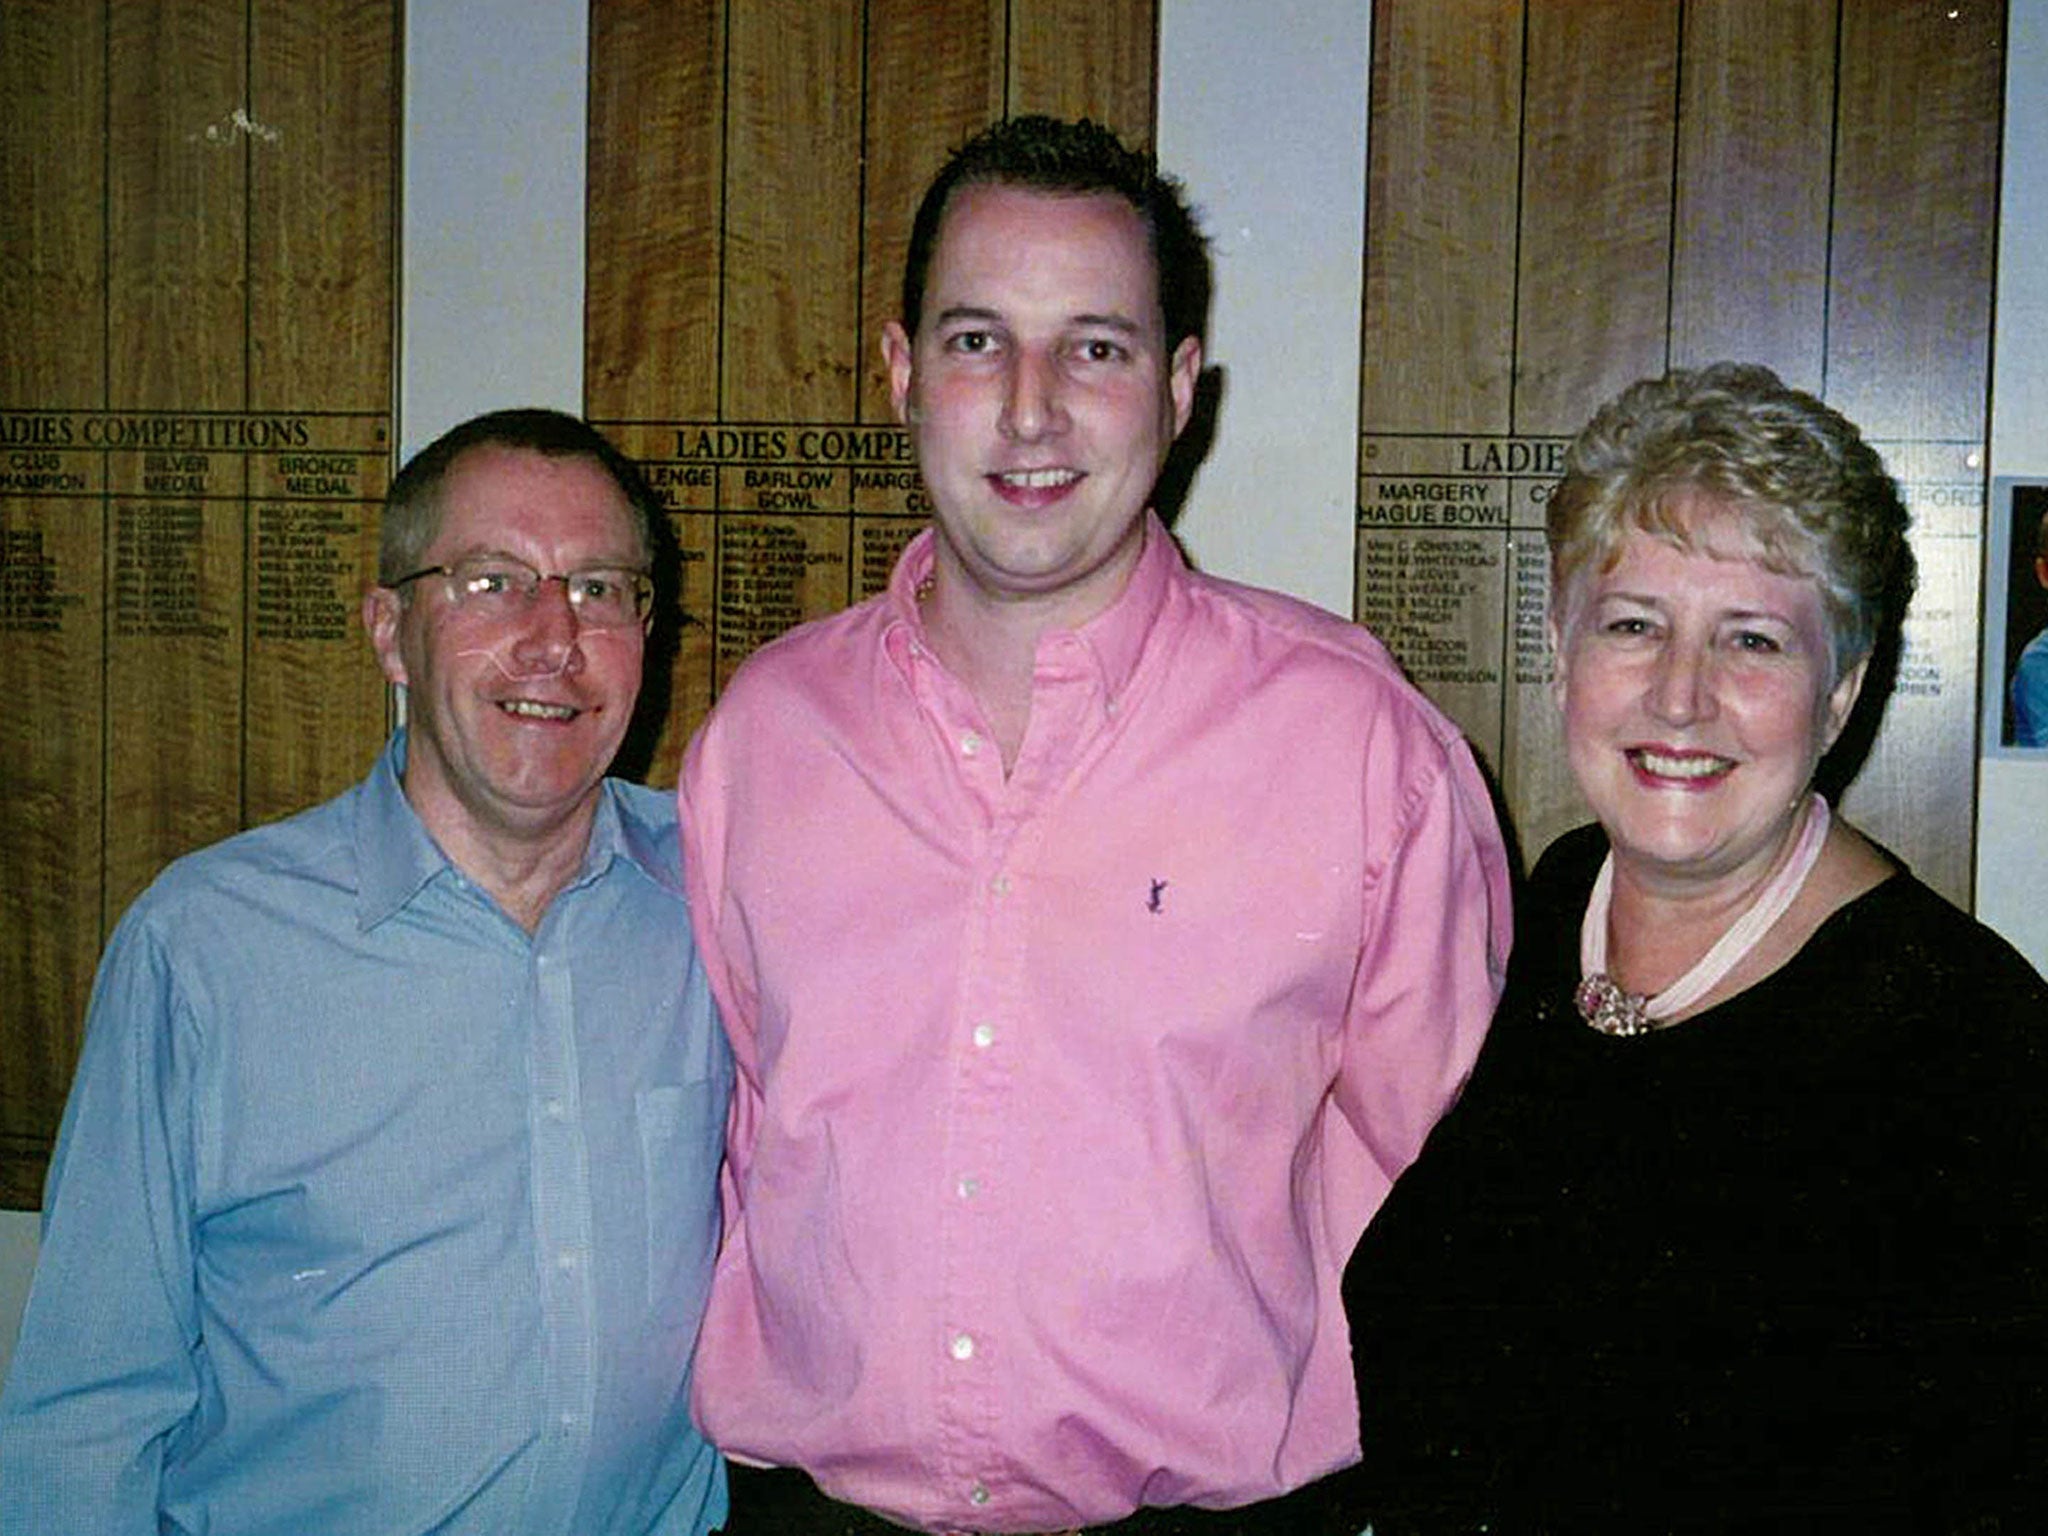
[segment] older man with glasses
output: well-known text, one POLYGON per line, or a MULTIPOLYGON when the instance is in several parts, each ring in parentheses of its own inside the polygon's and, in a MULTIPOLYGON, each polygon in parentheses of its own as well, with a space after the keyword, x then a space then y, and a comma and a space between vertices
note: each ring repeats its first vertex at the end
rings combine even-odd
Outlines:
POLYGON ((652 498, 632 466, 575 417, 524 409, 474 418, 427 447, 393 481, 364 619, 384 675, 405 690, 408 718, 366 780, 334 801, 180 860, 128 910, 105 955, 48 1189, 41 1260, 0 1411, 0 1528, 10 1532, 557 1533, 561 1536, 696 1536, 724 1519, 724 1471, 688 1417, 688 1369, 718 1231, 715 1180, 732 1068, 691 942, 670 797, 605 778, 639 694, 649 611, 652 498))

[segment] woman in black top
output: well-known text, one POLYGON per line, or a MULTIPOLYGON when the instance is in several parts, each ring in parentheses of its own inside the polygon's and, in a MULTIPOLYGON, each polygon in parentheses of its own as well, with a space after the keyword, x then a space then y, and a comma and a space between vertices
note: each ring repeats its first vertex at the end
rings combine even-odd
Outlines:
POLYGON ((1550 848, 1527 888, 1507 997, 1466 1092, 1365 1234, 1346 1275, 1366 1461, 1330 1484, 1330 1529, 1353 1532, 1800 1531, 2042 1531, 2048 1246, 2048 986, 2006 943, 1942 900, 1837 816, 1811 787, 1816 767, 1850 717, 1874 651, 1895 636, 1914 582, 1905 508, 1877 457, 1845 419, 1760 368, 1721 365, 1635 385, 1602 410, 1575 443, 1549 509, 1556 688, 1572 770, 1598 820, 1550 848))

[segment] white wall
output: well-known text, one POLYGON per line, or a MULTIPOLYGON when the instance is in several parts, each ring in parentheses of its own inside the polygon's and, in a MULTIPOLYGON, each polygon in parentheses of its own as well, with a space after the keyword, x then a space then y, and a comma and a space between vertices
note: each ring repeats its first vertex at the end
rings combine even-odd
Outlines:
POLYGON ((1218 440, 1175 530, 1204 569, 1290 592, 1348 617, 1352 606, 1359 390, 1358 341, 1362 285, 1370 10, 1355 0, 1271 0, 1252 8, 1233 0, 1161 0, 1157 149, 1163 165, 1182 177, 1212 239, 1216 281, 1208 355, 1226 376, 1218 440))
POLYGON ((455 423, 487 409, 538 404, 578 413, 582 407, 588 5, 560 0, 439 0, 404 7, 406 20, 398 386, 400 455, 408 456, 455 423))
MULTIPOLYGON (((1179 527, 1204 567, 1295 593, 1341 613, 1350 608, 1368 10, 1359 0, 1161 0, 1161 158, 1185 179, 1217 239, 1218 291, 1210 355, 1229 376, 1222 431, 1179 527)), ((399 437, 408 452, 460 417, 497 404, 579 404, 583 283, 582 184, 587 7, 579 0, 442 0, 409 7, 399 437)), ((2048 476, 2048 213, 2048 161, 2030 150, 2048 140, 2048 0, 2012 0, 1991 471, 2048 476)), ((1982 765, 1977 910, 2048 970, 2048 766, 1992 758, 1982 765)), ((0 1211, 0 1369, 10 1348, 34 1250, 35 1215, 0 1211)))

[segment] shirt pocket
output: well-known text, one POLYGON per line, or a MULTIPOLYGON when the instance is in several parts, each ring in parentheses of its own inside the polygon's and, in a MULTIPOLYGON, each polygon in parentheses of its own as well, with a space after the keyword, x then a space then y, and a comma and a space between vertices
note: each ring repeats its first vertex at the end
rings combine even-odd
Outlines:
POLYGON ((657 1325, 695 1330, 700 1317, 719 1232, 718 1176, 729 1082, 727 1073, 716 1073, 689 1084, 655 1086, 637 1091, 635 1109, 645 1193, 647 1292, 657 1325))

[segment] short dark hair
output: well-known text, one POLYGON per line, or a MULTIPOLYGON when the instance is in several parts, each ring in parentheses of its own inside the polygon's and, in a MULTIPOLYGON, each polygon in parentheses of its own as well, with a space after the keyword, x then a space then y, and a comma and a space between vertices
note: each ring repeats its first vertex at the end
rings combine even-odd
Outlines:
POLYGON ((1106 193, 1121 197, 1138 212, 1147 229, 1158 278, 1158 291, 1169 354, 1187 336, 1204 339, 1213 282, 1207 242, 1177 180, 1159 170, 1152 153, 1127 147, 1108 127, 1086 119, 1068 121, 1041 115, 1028 115, 997 121, 956 149, 925 192, 914 219, 902 284, 901 323, 913 339, 919 328, 929 267, 946 210, 955 191, 971 185, 998 185, 1071 195, 1106 193))
POLYGON ((483 446, 532 451, 551 458, 580 457, 596 463, 616 483, 629 505, 643 563, 652 557, 654 520, 662 514, 661 504, 638 467, 593 426, 578 417, 545 407, 518 407, 483 413, 451 428, 413 456, 394 477, 387 492, 380 533, 379 581, 388 585, 419 568, 439 530, 444 510, 441 497, 447 476, 464 453, 483 446))

